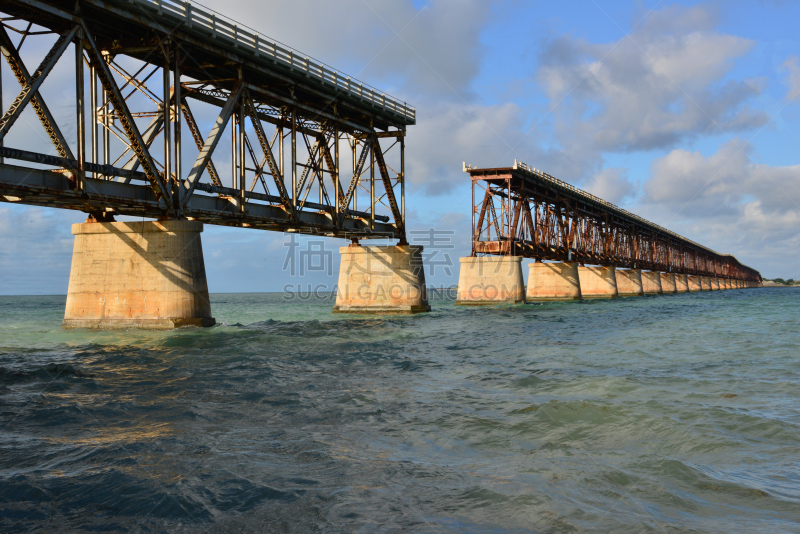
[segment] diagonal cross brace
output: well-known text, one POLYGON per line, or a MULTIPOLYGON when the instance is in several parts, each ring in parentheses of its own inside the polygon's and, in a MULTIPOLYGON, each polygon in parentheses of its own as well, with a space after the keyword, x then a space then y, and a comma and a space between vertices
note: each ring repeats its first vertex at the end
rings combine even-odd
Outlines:
MULTIPOLYGON (((150 123, 142 135, 145 146, 150 147, 153 142, 159 133, 164 123, 164 118, 163 113, 159 113, 150 123)), ((136 171, 140 164, 140 162, 134 153, 129 160, 125 164, 122 168, 128 170, 136 171)), ((131 177, 124 177, 119 180, 123 183, 130 183, 131 177)))
MULTIPOLYGON (((195 142, 197 149, 201 150, 205 141, 201 136, 200 131, 186 99, 182 98, 181 101, 181 109, 183 116, 195 142)), ((217 186, 223 186, 213 162, 210 159, 207 168, 209 176, 214 184, 217 186)))
POLYGON ((351 200, 361 175, 365 161, 374 140, 367 139, 365 142, 360 155, 350 184, 346 193, 341 201, 340 217, 340 221, 344 219, 344 215, 349 206, 351 200))
MULTIPOLYGON (((75 159, 70 149, 66 140, 57 125, 52 115, 38 91, 34 91, 30 103, 33 108, 60 156, 69 159, 75 159)), ((10 68, 17 79, 20 85, 24 87, 30 80, 30 75, 27 70, 17 51, 4 28, 0 27, 0 49, 5 57, 10 68)))
POLYGON ((4 139, 6 134, 20 115, 27 104, 33 97, 37 95, 38 90, 57 62, 77 32, 79 26, 76 26, 62 34, 50 50, 32 76, 27 79, 22 89, 7 111, 0 120, 0 140, 4 139))
MULTIPOLYGON (((295 196, 299 196, 304 188, 312 167, 317 168, 313 166, 320 148, 321 141, 318 138, 311 147, 307 161, 297 185, 295 196)), ((313 184, 313 177, 312 182, 313 184)))
POLYGON ((283 176, 280 171, 276 162, 260 121, 257 115, 255 105, 248 92, 245 97, 246 99, 246 110, 250 117, 260 145, 264 154, 272 176, 274 180, 280 196, 281 202, 291 215, 293 219, 296 219, 296 210, 288 195, 283 176))
POLYGON ((185 208, 188 203, 201 176, 211 159, 211 156, 217 145, 227 124, 230 119, 239 100, 243 92, 243 86, 242 82, 237 82, 236 86, 223 106, 218 117, 195 162, 184 184, 185 191, 181 203, 181 207, 185 208))
POLYGON ((130 146, 138 158, 140 164, 157 193, 165 198, 167 207, 172 205, 172 196, 170 191, 166 186, 151 157, 146 144, 136 125, 119 88, 115 82, 112 74, 102 57, 102 55, 84 22, 81 21, 84 39, 89 45, 88 52, 91 64, 95 67, 98 77, 104 87, 130 142, 130 146))

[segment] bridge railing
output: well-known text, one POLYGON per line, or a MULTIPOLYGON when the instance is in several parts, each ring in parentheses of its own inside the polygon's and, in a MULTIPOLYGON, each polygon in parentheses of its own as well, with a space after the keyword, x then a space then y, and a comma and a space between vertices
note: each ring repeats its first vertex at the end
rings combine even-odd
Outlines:
POLYGON ((369 85, 350 77, 327 65, 263 35, 202 7, 195 3, 178 0, 126 0, 128 4, 133 4, 144 8, 153 13, 181 21, 186 27, 195 31, 199 30, 218 40, 227 41, 235 47, 249 52, 257 57, 283 65, 294 71, 298 71, 307 76, 363 102, 368 103, 380 109, 400 116, 411 121, 415 121, 415 108, 369 85))

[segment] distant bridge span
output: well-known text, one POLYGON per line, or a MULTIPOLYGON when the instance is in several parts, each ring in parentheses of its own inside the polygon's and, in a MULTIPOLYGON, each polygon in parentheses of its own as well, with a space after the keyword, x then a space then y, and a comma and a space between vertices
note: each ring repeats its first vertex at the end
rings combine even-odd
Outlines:
POLYGON ((518 256, 537 259, 636 269, 760 282, 760 272, 742 264, 732 255, 721 254, 644 219, 528 165, 515 161, 514 166, 502 168, 464 168, 470 174, 472 185, 472 255, 518 256))
POLYGON ((116 214, 166 219, 188 219, 215 224, 353 238, 394 238, 405 244, 404 203, 404 148, 406 127, 415 123, 415 110, 407 104, 200 6, 179 0, 3 0, 0 48, 22 90, 3 102, 11 104, 0 119, 0 200, 89 212, 97 221, 111 221, 116 214), (74 94, 74 113, 67 124, 57 124, 39 90, 58 62, 69 62, 75 74, 73 83, 60 91, 74 94), (25 108, 33 108, 53 144, 55 155, 37 152, 15 143, 14 126, 25 108), (37 67, 25 67, 18 49, 36 40, 48 38, 53 47, 37 67), (217 107, 218 116, 210 133, 195 121, 190 103, 199 101, 217 107), (216 166, 213 159, 231 161, 228 173, 216 166), (224 136, 231 149, 224 155, 218 147, 224 136), (77 131, 77 140, 69 143, 63 133, 77 131), (23 35, 15 45, 9 34, 23 35), (195 161, 186 167, 187 154, 195 161))

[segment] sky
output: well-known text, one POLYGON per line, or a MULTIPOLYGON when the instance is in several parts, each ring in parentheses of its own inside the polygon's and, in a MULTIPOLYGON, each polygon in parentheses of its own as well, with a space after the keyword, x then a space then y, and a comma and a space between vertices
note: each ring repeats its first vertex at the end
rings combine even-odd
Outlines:
MULTIPOLYGON (((409 128, 406 141, 407 223, 412 243, 426 245, 433 228, 438 246, 426 249, 428 283, 435 286, 457 284, 459 257, 470 254, 470 184, 461 162, 480 167, 511 166, 516 158, 719 252, 732 254, 767 277, 800 278, 800 156, 794 146, 800 138, 800 45, 795 27, 800 17, 800 3, 788 0, 729 0, 725 2, 606 1, 358 0, 273 2, 233 0, 205 0, 207 6, 417 107, 417 124, 409 128)), ((325 269, 300 275, 288 267, 291 237, 280 233, 206 226, 202 237, 210 292, 276 291, 334 284, 338 270, 338 248, 348 242, 331 238, 297 239, 302 248, 325 246, 325 269)), ((64 294, 67 289, 73 241, 69 226, 86 218, 83 213, 2 203, 0 207, 0 294, 64 294)), ((41 93, 57 113, 68 114, 71 103, 62 99, 58 81, 47 80, 41 93)), ((27 150, 52 151, 33 129, 16 133, 27 150)), ((3 64, 4 106, 20 90, 3 64)), ((208 132, 212 115, 199 118, 208 132)), ((68 66, 53 74, 69 79, 68 66)))

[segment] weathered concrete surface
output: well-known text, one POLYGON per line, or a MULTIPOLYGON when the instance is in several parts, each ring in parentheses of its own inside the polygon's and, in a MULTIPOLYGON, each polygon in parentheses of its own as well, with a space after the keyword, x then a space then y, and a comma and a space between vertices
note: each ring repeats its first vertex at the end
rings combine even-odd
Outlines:
POLYGON ((215 324, 211 311, 200 235, 204 224, 196 221, 174 220, 154 222, 93 222, 73 225, 72 229, 75 239, 63 328, 126 329, 130 328, 151 329, 170 329, 183 326, 211 326, 215 324))
POLYGON ((430 311, 427 297, 422 258, 423 247, 410 245, 396 246, 352 246, 340 248, 341 261, 336 300, 333 312, 338 313, 401 314, 410 314, 430 311))
POLYGON ((711 282, 709 277, 702 276, 700 277, 701 281, 701 290, 704 291, 710 291, 711 289, 711 282))
POLYGON ((689 291, 688 275, 684 274, 675 274, 676 291, 680 293, 689 291))
POLYGON ((725 278, 727 279, 723 279, 724 285, 724 289, 728 290, 731 289, 732 289, 731 280, 732 279, 725 278))
POLYGON ((589 298, 617 298, 619 295, 616 283, 615 267, 589 267, 579 266, 578 271, 581 290, 581 294, 584 299, 589 298))
POLYGON ((641 269, 616 269, 615 272, 617 289, 619 296, 640 296, 644 294, 642 284, 641 269))
POLYGON ((526 297, 527 301, 548 301, 581 300, 582 294, 577 263, 543 263, 539 261, 529 264, 529 273, 526 297))
POLYGON ((721 289, 720 287, 719 278, 715 277, 711 277, 710 280, 711 291, 717 291, 721 289))
POLYGON ((659 272, 651 271, 642 271, 642 281, 644 294, 659 294, 663 293, 660 274, 659 272))
POLYGON ((660 273, 662 289, 663 293, 676 293, 677 289, 675 279, 675 275, 672 273, 661 272, 663 273, 660 273))
POLYGON ((505 256, 505 257, 491 256, 483 257, 460 257, 460 268, 458 289, 456 305, 473 305, 507 303, 520 303, 525 302, 525 289, 522 271, 522 257, 505 256))
POLYGON ((689 291, 691 292, 702 291, 702 277, 693 275, 689 275, 687 276, 689 291))

